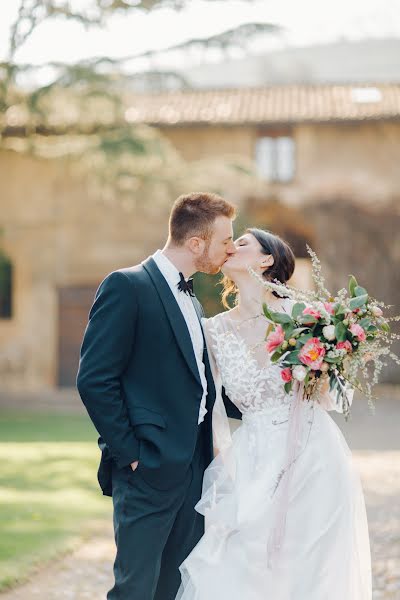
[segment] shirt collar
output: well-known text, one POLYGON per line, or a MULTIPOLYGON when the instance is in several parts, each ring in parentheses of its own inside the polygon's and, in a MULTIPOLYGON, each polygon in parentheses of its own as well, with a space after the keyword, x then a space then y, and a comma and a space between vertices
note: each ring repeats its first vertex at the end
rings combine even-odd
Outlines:
POLYGON ((154 253, 153 258, 161 272, 167 281, 171 286, 177 286, 180 280, 180 275, 178 270, 175 266, 165 255, 161 250, 158 250, 154 253))

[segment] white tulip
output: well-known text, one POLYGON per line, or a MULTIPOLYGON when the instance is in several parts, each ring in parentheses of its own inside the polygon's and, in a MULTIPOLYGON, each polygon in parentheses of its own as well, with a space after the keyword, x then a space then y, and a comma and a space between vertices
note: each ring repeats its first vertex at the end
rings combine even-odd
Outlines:
POLYGON ((335 330, 335 326, 333 325, 328 325, 323 328, 322 332, 326 340, 331 341, 335 339, 336 337, 335 330))
POLYGON ((298 366, 295 366, 292 372, 293 376, 293 378, 300 382, 304 381, 305 378, 307 374, 307 372, 306 368, 301 365, 296 365, 298 366))

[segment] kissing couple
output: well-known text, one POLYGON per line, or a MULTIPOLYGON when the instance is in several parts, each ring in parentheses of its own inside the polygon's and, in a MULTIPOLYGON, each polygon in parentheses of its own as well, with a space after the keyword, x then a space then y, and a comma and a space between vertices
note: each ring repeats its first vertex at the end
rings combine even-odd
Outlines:
POLYGON ((262 278, 286 283, 294 272, 295 258, 289 244, 273 233, 252 227, 234 241, 232 227, 235 207, 217 194, 192 193, 178 197, 171 210, 167 245, 139 265, 114 271, 103 280, 97 291, 83 340, 77 383, 81 398, 100 436, 101 460, 97 477, 104 494, 113 498, 116 551, 113 588, 107 593, 107 600, 368 600, 372 599, 369 539, 363 494, 348 446, 328 412, 336 407, 328 389, 316 401, 302 402, 301 412, 293 414, 293 392, 285 393, 278 364, 272 364, 264 342, 268 324, 261 310, 264 301, 272 311, 291 312, 291 300, 268 291, 250 272, 249 267, 262 278), (235 306, 207 320, 193 290, 192 275, 196 272, 215 274, 224 272, 223 303, 234 294, 235 306), (241 425, 231 437, 228 417, 241 419, 241 425))

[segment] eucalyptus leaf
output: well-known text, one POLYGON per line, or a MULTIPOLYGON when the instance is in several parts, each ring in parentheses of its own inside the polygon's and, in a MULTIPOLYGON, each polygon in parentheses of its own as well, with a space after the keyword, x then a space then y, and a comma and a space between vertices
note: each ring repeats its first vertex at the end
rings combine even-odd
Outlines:
POLYGON ((314 316, 310 315, 303 315, 297 319, 298 323, 308 325, 313 325, 317 323, 317 319, 314 316))
POLYGON ((368 293, 367 291, 364 287, 358 286, 357 285, 354 292, 356 297, 357 296, 368 295, 368 293))
POLYGON ((306 307, 306 304, 302 302, 300 303, 295 303, 292 309, 292 318, 296 320, 297 320, 300 315, 301 315, 303 311, 306 307))
POLYGON ((357 308, 360 308, 365 305, 365 304, 368 299, 368 294, 364 294, 364 295, 354 297, 350 300, 349 305, 351 310, 353 310, 357 308))
POLYGON ((272 320, 276 323, 281 324, 293 323, 292 319, 288 314, 284 313, 275 312, 271 312, 271 316, 272 320))
POLYGON ((359 325, 364 329, 366 329, 370 327, 371 321, 369 317, 365 317, 359 321, 359 325))

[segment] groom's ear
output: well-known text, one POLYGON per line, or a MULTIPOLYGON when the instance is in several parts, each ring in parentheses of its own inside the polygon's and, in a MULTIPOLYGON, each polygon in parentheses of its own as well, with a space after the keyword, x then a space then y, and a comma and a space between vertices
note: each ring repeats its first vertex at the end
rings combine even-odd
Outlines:
POLYGON ((185 245, 193 254, 198 255, 202 255, 204 251, 205 247, 205 240, 199 237, 195 236, 190 238, 186 241, 185 245))

